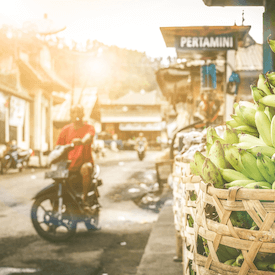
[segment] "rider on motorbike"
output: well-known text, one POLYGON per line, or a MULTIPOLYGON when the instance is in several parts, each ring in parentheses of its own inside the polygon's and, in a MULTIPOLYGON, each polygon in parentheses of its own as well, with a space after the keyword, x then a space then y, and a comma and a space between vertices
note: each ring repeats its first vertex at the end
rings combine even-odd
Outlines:
POLYGON ((135 149, 137 150, 139 142, 142 142, 144 146, 144 150, 146 151, 148 146, 148 143, 146 138, 145 138, 143 133, 141 132, 140 132, 138 137, 136 138, 136 142, 135 149))
POLYGON ((91 210, 87 201, 87 196, 89 188, 91 181, 91 176, 93 172, 94 163, 93 161, 91 147, 95 133, 95 130, 93 126, 83 121, 84 114, 84 110, 83 106, 79 105, 75 105, 71 107, 70 114, 71 119, 72 123, 67 125, 63 127, 57 141, 56 145, 64 145, 72 143, 76 146, 68 154, 68 158, 71 162, 69 169, 69 181, 71 185, 75 185, 80 182, 82 182, 82 201, 84 210, 89 213, 91 210))

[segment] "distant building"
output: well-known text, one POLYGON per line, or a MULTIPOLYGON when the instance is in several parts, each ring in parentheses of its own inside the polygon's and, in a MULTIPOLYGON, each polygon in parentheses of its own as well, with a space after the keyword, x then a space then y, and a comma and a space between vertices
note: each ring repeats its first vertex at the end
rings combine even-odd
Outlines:
POLYGON ((101 105, 100 109, 101 117, 102 130, 113 135, 116 134, 118 139, 125 140, 134 138, 138 136, 139 132, 143 132, 145 137, 147 138, 149 142, 155 142, 157 138, 161 136, 162 132, 165 128, 165 123, 163 114, 164 114, 163 109, 167 104, 160 92, 156 91, 146 92, 143 90, 138 93, 131 91, 129 93, 118 99, 101 105))
POLYGON ((58 77, 53 68, 51 56, 46 43, 31 33, 30 34, 7 28, 0 31, 1 40, 0 61, 0 128, 1 126, 0 143, 3 144, 15 140, 20 148, 32 148, 38 157, 42 166, 41 159, 43 152, 53 149, 53 128, 51 106, 61 99, 52 94, 53 91, 61 91, 66 92, 70 89, 66 83, 58 77))

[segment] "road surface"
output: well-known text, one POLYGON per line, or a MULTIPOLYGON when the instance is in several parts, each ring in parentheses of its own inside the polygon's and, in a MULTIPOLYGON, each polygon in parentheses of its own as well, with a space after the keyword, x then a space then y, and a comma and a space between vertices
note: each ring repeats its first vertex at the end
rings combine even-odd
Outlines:
POLYGON ((35 231, 30 220, 30 211, 32 203, 32 197, 41 189, 51 183, 50 179, 44 180, 44 169, 28 169, 20 173, 11 170, 7 175, 1 175, 0 180, 0 275, 13 274, 50 274, 55 275, 59 274, 96 275, 119 275, 136 274, 136 270, 141 258, 153 224, 158 219, 158 214, 152 202, 146 210, 146 202, 136 203, 132 200, 139 196, 139 192, 146 192, 146 188, 154 185, 156 181, 155 168, 155 160, 162 152, 148 152, 144 161, 139 161, 135 151, 121 151, 117 153, 107 153, 107 157, 96 161, 101 167, 101 177, 103 181, 103 186, 99 187, 101 208, 100 219, 101 230, 96 232, 88 232, 83 224, 78 224, 76 236, 66 243, 56 244, 50 243, 40 238, 35 231))

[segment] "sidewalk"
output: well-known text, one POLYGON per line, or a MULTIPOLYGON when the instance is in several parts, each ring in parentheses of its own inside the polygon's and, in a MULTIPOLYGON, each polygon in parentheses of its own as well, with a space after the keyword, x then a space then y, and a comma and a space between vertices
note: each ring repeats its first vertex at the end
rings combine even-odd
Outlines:
POLYGON ((172 201, 167 201, 159 214, 158 220, 153 227, 147 244, 139 266, 136 275, 179 275, 183 274, 182 264, 179 262, 174 262, 172 257, 176 256, 176 233, 174 224, 174 220, 172 206, 172 201))

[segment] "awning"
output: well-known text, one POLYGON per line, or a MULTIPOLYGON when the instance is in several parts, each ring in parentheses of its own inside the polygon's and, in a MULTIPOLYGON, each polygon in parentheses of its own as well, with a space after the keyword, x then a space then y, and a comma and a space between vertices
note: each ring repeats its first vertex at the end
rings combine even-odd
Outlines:
POLYGON ((189 82, 190 72, 189 70, 185 70, 178 68, 174 68, 170 67, 172 68, 165 68, 159 69, 156 73, 156 79, 162 93, 167 98, 174 93, 181 91, 183 93, 181 94, 186 94, 190 93, 190 85, 191 83, 189 82))
POLYGON ((162 129, 162 123, 120 123, 119 126, 119 130, 124 131, 161 131, 162 129))
POLYGON ((245 0, 247 1, 239 0, 201 0, 203 1, 205 5, 210 6, 223 6, 221 7, 228 6, 263 6, 264 4, 264 0, 245 0))

